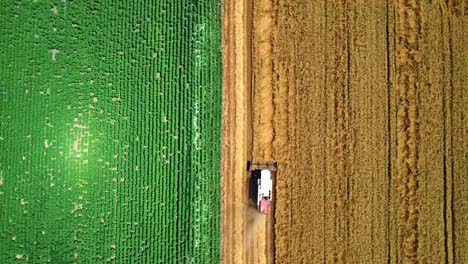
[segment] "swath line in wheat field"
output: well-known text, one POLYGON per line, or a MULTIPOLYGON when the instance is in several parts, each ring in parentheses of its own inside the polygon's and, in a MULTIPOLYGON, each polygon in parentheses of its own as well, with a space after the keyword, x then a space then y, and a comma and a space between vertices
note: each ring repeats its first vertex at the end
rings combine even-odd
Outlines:
POLYGON ((419 120, 419 97, 416 83, 419 79, 416 56, 419 56, 420 8, 419 4, 415 2, 411 3, 406 3, 401 1, 397 4, 396 29, 396 36, 397 40, 396 47, 396 76, 397 80, 396 87, 398 91, 397 120, 397 163, 398 185, 398 196, 399 202, 397 226, 398 234, 398 258, 405 262, 417 262, 418 258, 418 232, 417 225, 419 218, 418 198, 416 193, 418 189, 419 179, 418 163, 419 159, 418 145, 419 141, 419 130, 418 126, 419 120))

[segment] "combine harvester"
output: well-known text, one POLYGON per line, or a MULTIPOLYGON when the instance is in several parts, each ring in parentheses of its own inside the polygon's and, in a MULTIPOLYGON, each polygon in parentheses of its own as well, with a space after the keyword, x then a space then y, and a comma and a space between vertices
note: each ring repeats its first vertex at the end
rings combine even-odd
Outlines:
POLYGON ((269 209, 271 205, 272 200, 273 178, 277 171, 278 166, 278 162, 267 162, 265 163, 248 161, 247 166, 247 170, 251 173, 251 177, 257 182, 257 209, 260 213, 264 214, 268 214, 269 209))

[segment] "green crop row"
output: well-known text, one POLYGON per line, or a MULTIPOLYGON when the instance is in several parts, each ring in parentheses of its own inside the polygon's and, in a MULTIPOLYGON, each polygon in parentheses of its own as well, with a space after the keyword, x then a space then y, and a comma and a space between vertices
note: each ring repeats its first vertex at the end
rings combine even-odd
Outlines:
POLYGON ((0 11, 0 19, 3 24, 0 30, 0 213, 0 263, 217 263, 220 259, 220 158, 222 79, 221 54, 221 5, 219 0, 191 1, 147 0, 129 1, 98 0, 92 1, 19 1, 4 3, 0 11))

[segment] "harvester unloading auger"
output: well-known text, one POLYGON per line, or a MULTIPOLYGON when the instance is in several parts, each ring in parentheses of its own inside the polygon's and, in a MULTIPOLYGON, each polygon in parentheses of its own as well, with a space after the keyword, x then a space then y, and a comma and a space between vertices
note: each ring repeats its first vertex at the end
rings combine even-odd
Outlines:
POLYGON ((247 170, 251 173, 251 177, 255 177, 257 184, 257 209, 260 213, 267 214, 271 205, 272 200, 273 178, 277 171, 278 167, 278 162, 254 162, 248 161, 247 166, 247 170))

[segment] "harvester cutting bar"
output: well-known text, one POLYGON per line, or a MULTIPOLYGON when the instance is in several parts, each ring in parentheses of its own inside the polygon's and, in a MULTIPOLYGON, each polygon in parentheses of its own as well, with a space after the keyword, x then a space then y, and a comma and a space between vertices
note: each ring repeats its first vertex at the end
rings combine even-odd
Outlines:
POLYGON ((278 167, 278 162, 251 162, 249 161, 247 165, 247 170, 250 172, 256 170, 269 170, 275 172, 277 172, 276 171, 278 167))

